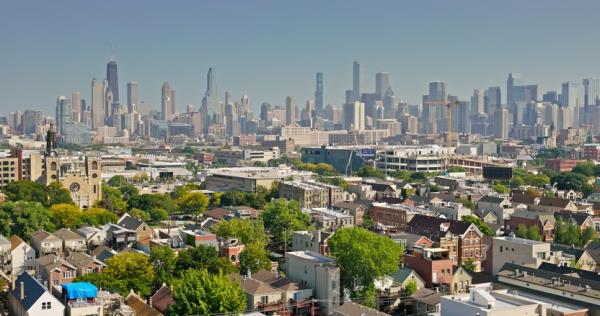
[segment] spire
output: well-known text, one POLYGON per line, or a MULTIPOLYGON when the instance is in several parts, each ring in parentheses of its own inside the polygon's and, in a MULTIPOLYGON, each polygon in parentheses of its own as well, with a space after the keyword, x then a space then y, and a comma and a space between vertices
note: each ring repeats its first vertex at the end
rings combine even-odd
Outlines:
POLYGON ((109 62, 115 62, 115 58, 114 49, 113 45, 111 43, 109 54, 109 62))

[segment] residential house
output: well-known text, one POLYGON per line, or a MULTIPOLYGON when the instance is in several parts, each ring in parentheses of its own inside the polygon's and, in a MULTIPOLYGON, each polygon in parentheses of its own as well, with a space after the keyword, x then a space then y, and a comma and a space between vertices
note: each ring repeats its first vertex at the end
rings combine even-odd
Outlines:
POLYGON ((49 290, 54 286, 72 282, 77 275, 76 267, 65 260, 53 254, 48 254, 37 259, 37 267, 36 272, 39 279, 43 280, 49 290))
POLYGON ((327 242, 329 238, 333 235, 333 233, 321 231, 322 230, 315 230, 311 231, 294 231, 292 235, 292 251, 311 251, 325 256, 329 255, 329 247, 327 242))
POLYGON ((567 199, 558 198, 550 197, 540 197, 538 203, 530 206, 530 209, 535 211, 542 212, 559 212, 564 210, 573 212, 577 212, 578 210, 577 206, 573 200, 567 199))
POLYGON ((103 226, 102 229, 103 232, 106 236, 107 243, 109 247, 118 251, 130 246, 137 241, 137 234, 135 230, 128 229, 123 227, 116 224, 109 223, 103 226))
POLYGON ((432 205, 430 209, 437 213, 438 215, 442 216, 447 219, 456 220, 460 221, 464 217, 462 216, 467 216, 472 215, 472 211, 461 203, 449 202, 445 202, 441 205, 432 205))
POLYGON ((10 266, 6 269, 11 275, 16 276, 21 274, 21 273, 34 271, 36 266, 36 254, 34 249, 28 244, 16 235, 12 235, 10 240, 11 246, 11 250, 10 254, 11 258, 10 266))
POLYGON ((584 230, 584 229, 589 227, 594 228, 594 223, 593 218, 590 214, 582 212, 561 211, 554 213, 556 220, 561 220, 569 224, 576 225, 580 230, 584 230))
POLYGON ((453 266, 448 254, 448 250, 441 248, 419 248, 415 247, 410 253, 405 254, 404 258, 405 266, 412 269, 425 281, 426 287, 432 287, 436 286, 449 287, 451 283, 453 266))
POLYGON ((389 235, 391 239, 398 243, 402 245, 404 249, 411 249, 414 247, 422 247, 429 248, 433 247, 433 241, 427 237, 423 235, 404 232, 400 232, 398 233, 394 233, 389 235))
POLYGON ((407 222, 409 221, 407 214, 409 212, 409 208, 405 206, 398 204, 376 203, 372 203, 372 205, 369 209, 368 213, 371 219, 375 223, 379 223, 386 226, 391 226, 400 231, 405 230, 407 222))
POLYGON ((397 307, 401 303, 404 298, 406 289, 409 284, 414 282, 416 289, 419 289, 425 287, 425 281, 412 269, 403 267, 398 269, 395 273, 379 278, 375 280, 375 289, 378 291, 379 310, 389 311, 397 307))
POLYGON ((106 246, 99 246, 91 252, 91 255, 102 262, 106 264, 106 261, 110 258, 118 254, 117 252, 110 248, 106 246))
POLYGON ((442 295, 443 294, 438 291, 426 288, 423 288, 418 290, 409 297, 413 300, 412 315, 428 315, 431 313, 439 313, 441 310, 440 303, 442 295))
POLYGON ((182 238, 186 244, 195 247, 202 245, 211 246, 218 249, 218 244, 217 237, 215 234, 199 229, 194 231, 190 230, 180 230, 180 234, 182 238))
POLYGON ((487 258, 493 261, 491 274, 496 274, 507 262, 536 268, 545 260, 550 260, 550 256, 551 252, 550 243, 520 238, 512 236, 505 236, 501 237, 494 237, 492 245, 492 258, 487 258))
POLYGON ((36 252, 37 256, 43 256, 49 254, 61 254, 63 247, 63 242, 61 239, 50 233, 42 230, 35 232, 31 235, 31 243, 36 252))
POLYGON ((175 302, 172 296, 172 291, 170 287, 163 283, 161 287, 150 297, 151 306, 160 312, 166 314, 170 305, 174 304, 175 302))
POLYGON ((473 284, 473 278, 470 271, 468 271, 461 266, 454 268, 450 289, 450 293, 453 294, 461 293, 465 293, 469 290, 469 286, 473 284))
POLYGON ((77 276, 81 276, 85 275, 89 273, 96 273, 101 271, 106 265, 106 264, 96 258, 95 256, 91 256, 85 253, 79 252, 75 252, 68 257, 67 260, 70 263, 76 268, 76 272, 77 276))
POLYGON ((555 216, 551 213, 542 213, 525 210, 518 210, 513 213, 508 220, 505 220, 505 229, 506 233, 516 233, 519 225, 523 224, 527 227, 536 226, 544 241, 552 241, 554 232, 555 222, 555 216))
POLYGON ((118 225, 126 229, 131 230, 136 232, 136 241, 147 244, 154 236, 154 232, 152 228, 146 223, 143 220, 133 217, 126 213, 119 220, 117 224, 118 225))
POLYGON ((343 305, 336 307, 333 311, 333 316, 384 316, 389 314, 387 314, 379 311, 351 301, 347 301, 343 305))
POLYGON ((15 285, 8 293, 8 307, 10 315, 27 316, 35 316, 39 315, 50 316, 65 316, 65 306, 47 290, 45 286, 28 273, 22 273, 15 279, 15 285))
POLYGON ((330 209, 326 208, 312 208, 310 211, 310 216, 311 222, 315 228, 331 231, 335 231, 336 229, 348 227, 354 227, 354 216, 330 209))
POLYGON ((229 238, 225 239, 223 238, 219 238, 219 250, 220 256, 227 258, 234 264, 239 264, 239 257, 241 253, 244 249, 244 245, 236 238, 229 238))
POLYGON ((162 316, 164 315, 150 305, 141 297, 135 293, 134 294, 133 289, 124 299, 126 305, 130 307, 134 311, 133 315, 154 316, 162 316))
POLYGON ((68 254, 74 252, 83 252, 87 250, 87 246, 85 238, 67 228, 61 228, 54 233, 55 236, 62 240, 63 251, 68 254))
POLYGON ((340 305, 340 270, 337 266, 334 259, 309 251, 286 252, 286 276, 291 280, 305 287, 313 289, 313 294, 316 299, 323 303, 321 305, 325 314, 332 313, 335 308, 340 305))
POLYGON ((417 214, 412 219, 407 226, 407 231, 414 233, 423 234, 433 241, 439 243, 439 247, 443 248, 448 250, 453 265, 461 265, 467 261, 472 261, 476 266, 476 271, 479 271, 485 254, 485 248, 483 242, 484 235, 475 225, 460 221, 438 218, 417 214))
POLYGON ((515 210, 520 209, 527 209, 539 203, 540 199, 541 198, 535 196, 522 193, 517 193, 519 194, 513 194, 511 198, 511 202, 512 206, 515 210))
POLYGON ((75 230, 75 232, 84 238, 88 249, 93 251, 96 247, 108 244, 107 243, 107 236, 106 231, 95 227, 88 226, 84 227, 81 227, 75 230))
POLYGON ((66 307, 67 315, 74 316, 104 316, 103 306, 103 302, 97 298, 98 290, 96 286, 88 282, 76 282, 74 283, 70 283, 62 284, 62 300, 66 307))
POLYGON ((479 199, 476 204, 475 213, 483 219, 479 214, 485 214, 491 211, 499 221, 501 221, 509 217, 514 211, 512 204, 509 199, 505 197, 486 195, 479 199))
POLYGON ((355 225, 359 226, 363 225, 364 215, 367 208, 365 205, 357 203, 349 202, 339 202, 333 205, 333 210, 339 210, 354 217, 354 221, 355 225))

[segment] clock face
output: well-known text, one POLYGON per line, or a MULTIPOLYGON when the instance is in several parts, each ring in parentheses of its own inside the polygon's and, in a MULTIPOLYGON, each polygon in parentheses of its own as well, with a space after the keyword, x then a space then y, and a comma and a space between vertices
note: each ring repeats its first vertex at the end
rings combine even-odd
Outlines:
POLYGON ((70 185, 70 191, 73 192, 78 192, 80 190, 80 186, 79 184, 75 182, 70 185))

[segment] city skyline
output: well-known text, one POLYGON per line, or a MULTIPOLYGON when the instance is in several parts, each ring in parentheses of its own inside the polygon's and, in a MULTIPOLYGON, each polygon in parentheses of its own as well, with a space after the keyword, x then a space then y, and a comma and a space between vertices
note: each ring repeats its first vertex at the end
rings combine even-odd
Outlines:
MULTIPOLYGON (((175 4, 173 10, 184 16, 200 14, 194 21, 179 19, 169 24, 150 25, 159 15, 155 1, 139 8, 126 4, 116 13, 117 17, 138 10, 145 20, 133 15, 131 21, 106 24, 106 30, 90 29, 84 20, 108 12, 110 6, 96 8, 74 2, 65 11, 66 4, 45 8, 45 4, 38 4, 48 16, 36 13, 37 23, 45 23, 54 12, 59 16, 84 10, 85 16, 73 15, 64 20, 55 19, 46 28, 25 27, 19 18, 32 4, 13 4, 16 14, 1 16, 3 27, 0 37, 8 48, 1 62, 0 93, 4 96, 1 107, 5 112, 34 107, 52 115, 56 97, 78 91, 89 104, 91 98, 89 86, 92 78, 102 81, 112 45, 119 66, 120 90, 126 91, 126 82, 137 81, 139 100, 152 105, 153 109, 160 110, 162 82, 167 81, 178 90, 177 112, 183 112, 189 102, 199 108, 205 91, 207 69, 213 67, 218 71, 219 99, 223 101, 225 89, 236 99, 248 94, 255 112, 263 101, 284 106, 286 96, 295 96, 299 105, 314 97, 314 79, 317 72, 324 74, 324 105, 334 104, 340 107, 344 102, 344 90, 353 89, 351 64, 355 60, 360 62, 362 75, 361 91, 375 92, 375 72, 390 73, 391 87, 399 100, 417 104, 426 93, 428 82, 439 80, 447 82, 447 92, 467 101, 476 88, 483 89, 489 86, 503 86, 508 72, 520 72, 527 83, 538 83, 541 91, 560 90, 564 81, 577 81, 600 74, 600 67, 592 62, 594 46, 579 50, 567 49, 581 38, 593 36, 592 20, 569 13, 563 2, 537 1, 522 4, 513 0, 493 7, 460 0, 474 5, 464 6, 428 2, 414 5, 385 4, 385 10, 376 10, 380 16, 375 24, 336 23, 333 19, 346 14, 344 20, 362 15, 338 3, 323 3, 321 12, 309 12, 316 19, 311 26, 302 20, 302 14, 309 14, 306 4, 294 4, 288 8, 276 3, 251 10, 245 3, 213 4, 175 4), (536 28, 536 20, 559 16, 572 22, 536 28), (217 19, 234 20, 247 13, 247 29, 217 23, 217 19), (151 38, 181 30, 180 34, 168 38, 169 50, 152 42, 151 38), (60 43, 69 40, 82 42, 78 51, 60 43), (547 50, 535 44, 561 42, 547 50), (288 34, 277 43, 266 38, 288 34), (507 46, 503 35, 511 34, 511 45, 507 46), (486 18, 485 11, 491 9, 499 12, 486 18), (411 14, 426 18, 417 24, 411 14), (82 24, 82 29, 70 28, 71 23, 82 24), (373 38, 367 34, 375 31, 382 35, 373 38), (209 8, 214 18, 200 11, 209 8), (119 28, 127 29, 125 34, 115 33, 119 28), (26 38, 37 39, 34 47, 26 38), (434 32, 443 25, 446 32, 434 32), (443 20, 457 21, 448 26, 443 20), (503 13, 511 15, 502 20, 503 13), (53 62, 40 63, 48 58, 53 62), (348 43, 350 35, 356 39, 348 43), (262 80, 253 80, 258 74, 262 80)), ((364 14, 373 13, 376 8, 350 2, 364 14)), ((580 1, 591 9, 577 14, 586 15, 600 4, 580 1)))

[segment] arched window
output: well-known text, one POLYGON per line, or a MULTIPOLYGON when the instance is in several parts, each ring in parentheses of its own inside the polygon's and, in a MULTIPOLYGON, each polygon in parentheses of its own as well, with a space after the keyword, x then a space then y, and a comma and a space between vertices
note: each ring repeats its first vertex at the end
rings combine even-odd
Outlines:
POLYGON ((98 167, 98 162, 96 161, 92 161, 92 169, 96 170, 98 167))
POLYGON ((50 170, 52 171, 56 171, 57 169, 57 163, 53 161, 52 163, 51 161, 50 170))

